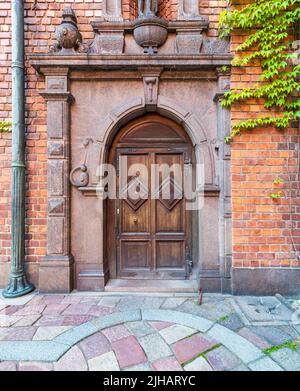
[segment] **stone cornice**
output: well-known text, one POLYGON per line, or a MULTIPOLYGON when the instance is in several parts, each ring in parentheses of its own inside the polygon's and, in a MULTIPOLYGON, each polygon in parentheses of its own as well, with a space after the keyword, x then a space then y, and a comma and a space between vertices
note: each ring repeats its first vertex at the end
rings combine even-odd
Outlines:
POLYGON ((170 55, 129 55, 125 54, 115 55, 77 54, 71 55, 49 54, 39 54, 30 57, 30 63, 39 73, 47 75, 51 69, 51 74, 59 73, 61 68, 72 70, 79 70, 83 71, 90 70, 115 70, 120 69, 133 70, 137 70, 141 67, 160 67, 166 70, 171 69, 177 70, 206 69, 214 69, 223 65, 230 66, 233 58, 231 54, 220 54, 180 55, 176 54, 170 55))

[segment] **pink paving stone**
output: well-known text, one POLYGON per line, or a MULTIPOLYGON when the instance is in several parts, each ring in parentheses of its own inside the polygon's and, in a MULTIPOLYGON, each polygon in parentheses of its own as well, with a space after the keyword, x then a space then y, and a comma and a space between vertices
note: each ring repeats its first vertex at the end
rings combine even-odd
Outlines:
POLYGON ((62 301, 65 297, 65 295, 47 295, 43 297, 42 302, 44 304, 61 304, 62 301))
POLYGON ((99 356, 112 350, 109 342, 105 336, 101 333, 99 332, 87 338, 80 343, 80 347, 84 354, 87 360, 88 360, 97 356, 99 356))
POLYGON ((174 357, 170 357, 166 358, 163 358, 156 361, 152 363, 152 366, 154 370, 159 371, 181 371, 183 370, 181 366, 178 362, 174 357))
POLYGON ((66 326, 74 326, 79 325, 83 323, 87 322, 93 319, 95 319, 95 317, 90 315, 68 315, 60 317, 62 321, 61 325, 66 326))
POLYGON ((182 340, 173 344, 172 348, 176 356, 180 363, 184 363, 216 345, 217 343, 216 341, 207 337, 197 334, 182 340))
POLYGON ((143 350, 134 336, 130 336, 114 342, 113 341, 112 346, 117 358, 121 369, 138 364, 145 363, 147 360, 143 350))
POLYGON ((54 363, 54 370, 57 371, 87 371, 88 367, 85 359, 82 352, 81 351, 77 346, 75 346, 66 353, 58 362, 54 363))
POLYGON ((150 321, 152 322, 148 322, 153 328, 157 330, 161 330, 170 326, 174 324, 169 322, 154 321, 150 321))
POLYGON ((272 346, 271 345, 271 344, 266 341, 262 338, 250 330, 246 328, 242 328, 238 333, 239 334, 257 346, 261 349, 266 349, 272 346))
POLYGON ((38 327, 45 326, 59 326, 63 325, 64 318, 63 316, 45 315, 44 314, 35 324, 35 326, 40 326, 38 327))
POLYGON ((35 296, 26 304, 31 305, 37 305, 42 304, 42 302, 44 298, 44 296, 40 295, 36 296, 35 296))
POLYGON ((44 304, 40 304, 38 305, 26 305, 25 307, 14 313, 14 315, 19 316, 28 315, 41 314, 45 308, 45 306, 44 304))
POLYGON ((55 304, 48 304, 43 312, 44 315, 48 314, 57 315, 63 312, 68 306, 68 304, 59 304, 53 303, 55 304))
POLYGON ((106 307, 98 305, 93 305, 87 314, 99 317, 104 316, 110 314, 117 311, 110 307, 106 307))
POLYGON ((90 310, 91 309, 91 305, 83 304, 72 304, 68 306, 68 307, 63 313, 63 315, 83 315, 87 314, 90 310))
POLYGON ((66 296, 61 302, 61 304, 79 304, 82 299, 82 296, 66 296))
POLYGON ((20 362, 19 365, 19 371, 52 371, 53 369, 53 365, 52 363, 34 362, 20 362))
POLYGON ((12 315, 16 313, 16 312, 20 310, 25 306, 18 306, 14 305, 12 306, 8 306, 3 309, 0 311, 0 315, 12 315))
POLYGON ((102 332, 110 342, 114 342, 124 338, 128 337, 132 335, 128 329, 122 325, 118 325, 105 329, 106 330, 102 330, 102 332))
POLYGON ((17 367, 16 369, 16 363, 11 361, 3 361, 5 362, 0 362, 0 371, 16 371, 17 367))
POLYGON ((37 329, 36 327, 14 327, 9 330, 3 339, 3 340, 16 341, 25 341, 32 340, 33 337, 37 329))

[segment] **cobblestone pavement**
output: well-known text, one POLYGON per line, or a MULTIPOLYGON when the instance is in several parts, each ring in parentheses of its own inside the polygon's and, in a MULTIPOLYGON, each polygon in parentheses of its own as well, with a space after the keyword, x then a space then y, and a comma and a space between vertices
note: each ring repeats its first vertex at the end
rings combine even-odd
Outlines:
POLYGON ((199 306, 195 297, 180 295, 133 295, 83 294, 75 293, 70 295, 40 295, 36 294, 13 300, 0 299, 0 371, 8 370, 33 371, 61 371, 65 370, 80 371, 125 371, 129 370, 146 371, 150 370, 161 371, 265 371, 300 370, 300 328, 299 313, 290 302, 281 297, 237 297, 218 295, 204 295, 203 305, 199 306))

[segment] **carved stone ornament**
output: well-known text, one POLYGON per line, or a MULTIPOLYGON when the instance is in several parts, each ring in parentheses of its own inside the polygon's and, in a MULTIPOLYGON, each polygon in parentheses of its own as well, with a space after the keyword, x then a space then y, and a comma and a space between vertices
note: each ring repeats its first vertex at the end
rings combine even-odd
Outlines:
POLYGON ((77 19, 75 13, 71 7, 66 7, 63 12, 62 17, 63 19, 60 25, 57 27, 55 35, 56 35, 57 43, 56 43, 50 47, 50 52, 58 52, 62 54, 71 54, 77 51, 80 52, 88 52, 88 46, 82 43, 82 36, 78 29, 77 24, 77 19))
POLYGON ((85 164, 81 164, 80 166, 73 168, 70 174, 70 181, 73 186, 78 187, 84 187, 88 185, 89 181, 89 175, 87 171, 87 167, 85 164))
POLYGON ((168 29, 167 31, 168 24, 166 20, 153 16, 155 17, 137 19, 134 25, 134 29, 133 33, 136 43, 140 46, 144 48, 144 53, 149 54, 154 54, 158 52, 158 47, 162 46, 165 42, 167 38, 168 34, 168 29))
POLYGON ((138 0, 138 18, 144 18, 153 17, 157 14, 158 10, 158 0, 138 0))

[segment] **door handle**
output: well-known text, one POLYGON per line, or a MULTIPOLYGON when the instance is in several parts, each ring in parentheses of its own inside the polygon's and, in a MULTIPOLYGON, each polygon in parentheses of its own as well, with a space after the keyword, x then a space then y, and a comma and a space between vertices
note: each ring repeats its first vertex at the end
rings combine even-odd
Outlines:
POLYGON ((133 217, 133 222, 136 223, 138 222, 138 218, 137 217, 133 217))

